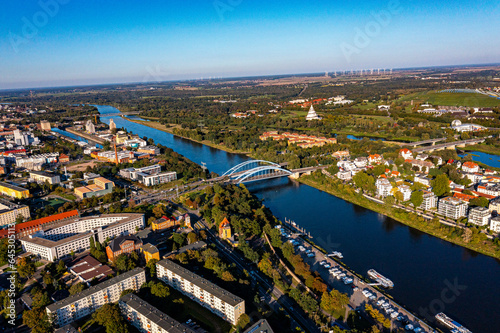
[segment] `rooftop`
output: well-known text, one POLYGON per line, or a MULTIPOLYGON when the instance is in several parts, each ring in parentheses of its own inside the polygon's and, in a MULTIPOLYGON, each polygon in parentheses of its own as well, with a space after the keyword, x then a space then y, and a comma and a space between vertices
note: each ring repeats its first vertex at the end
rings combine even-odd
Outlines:
POLYGON ((55 312, 60 309, 65 307, 79 300, 89 296, 95 293, 103 290, 113 285, 121 282, 125 280, 141 273, 145 274, 144 273, 144 269, 138 267, 134 269, 127 272, 123 273, 118 276, 103 282, 84 290, 77 294, 71 296, 61 301, 48 305, 47 308, 50 312, 55 312))
POLYGON ((166 331, 170 333, 195 333, 195 331, 180 323, 164 313, 159 310, 136 295, 131 293, 124 296, 120 298, 120 302, 123 302, 143 316, 160 327, 166 331))
POLYGON ((207 291, 225 302, 230 305, 235 306, 245 301, 243 299, 231 293, 209 281, 197 275, 177 264, 167 259, 165 259, 158 262, 157 265, 160 265, 196 285, 202 289, 207 291))

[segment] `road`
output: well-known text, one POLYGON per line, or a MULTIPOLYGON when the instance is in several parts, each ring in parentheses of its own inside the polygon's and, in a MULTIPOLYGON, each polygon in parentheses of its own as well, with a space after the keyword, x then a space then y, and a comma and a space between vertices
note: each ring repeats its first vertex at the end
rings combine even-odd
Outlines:
POLYGON ((240 254, 234 251, 219 240, 217 236, 214 235, 213 231, 209 229, 204 220, 200 220, 200 222, 205 228, 213 244, 215 244, 219 251, 218 252, 234 263, 239 269, 248 271, 254 279, 260 284, 261 293, 265 295, 270 291, 273 296, 282 304, 286 313, 290 316, 293 325, 297 326, 308 332, 321 332, 320 330, 311 319, 309 319, 303 311, 295 308, 296 303, 268 281, 269 280, 253 267, 252 267, 244 260, 240 254))

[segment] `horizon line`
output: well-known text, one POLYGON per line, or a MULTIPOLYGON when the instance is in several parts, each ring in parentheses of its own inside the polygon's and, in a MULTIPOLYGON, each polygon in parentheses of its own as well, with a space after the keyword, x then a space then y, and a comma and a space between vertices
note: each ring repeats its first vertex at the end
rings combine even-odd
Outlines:
MULTIPOLYGON (((222 80, 237 79, 239 80, 249 78, 260 78, 280 76, 285 76, 285 77, 297 75, 303 76, 310 75, 321 75, 339 72, 356 72, 368 69, 363 68, 359 69, 339 70, 334 71, 316 72, 290 73, 254 75, 242 76, 212 76, 188 79, 177 79, 161 81, 149 81, 145 82, 137 81, 122 82, 120 83, 116 82, 89 84, 83 84, 59 86, 55 85, 53 86, 35 87, 13 88, 0 89, 0 93, 7 92, 18 92, 34 90, 73 88, 100 87, 105 86, 139 85, 161 84, 179 82, 199 81, 222 80)), ((500 66, 500 63, 478 63, 476 64, 444 65, 408 67, 396 68, 374 67, 373 70, 380 69, 396 71, 400 71, 428 69, 443 68, 466 67, 495 66, 500 66)))

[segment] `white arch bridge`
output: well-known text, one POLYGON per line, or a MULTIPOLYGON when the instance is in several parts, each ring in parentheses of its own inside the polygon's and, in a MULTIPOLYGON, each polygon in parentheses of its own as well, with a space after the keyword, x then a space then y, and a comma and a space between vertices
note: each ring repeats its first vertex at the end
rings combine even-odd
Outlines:
POLYGON ((226 171, 223 175, 213 180, 220 181, 225 181, 229 180, 235 183, 243 183, 267 179, 277 178, 287 176, 294 178, 299 178, 297 177, 304 173, 310 173, 316 170, 325 168, 329 166, 319 166, 288 170, 283 167, 285 166, 279 164, 263 160, 250 160, 239 164, 226 171))

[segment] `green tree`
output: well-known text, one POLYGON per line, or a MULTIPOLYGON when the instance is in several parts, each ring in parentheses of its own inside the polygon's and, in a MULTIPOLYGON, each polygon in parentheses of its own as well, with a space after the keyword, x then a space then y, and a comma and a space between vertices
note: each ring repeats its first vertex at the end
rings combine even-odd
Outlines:
POLYGON ((97 310, 92 316, 95 321, 100 325, 106 327, 106 333, 128 333, 128 329, 127 325, 120 312, 118 305, 114 303, 107 303, 97 310))
POLYGON ((243 313, 239 318, 237 323, 238 329, 239 327, 242 331, 250 322, 250 318, 247 314, 243 313))
POLYGON ((161 298, 164 298, 170 295, 170 293, 169 289, 166 285, 161 282, 155 282, 151 287, 151 294, 161 298))
POLYGON ((443 196, 445 194, 450 192, 449 178, 446 174, 437 175, 435 179, 431 181, 431 185, 433 189, 434 194, 439 197, 443 196))
POLYGON ((80 282, 73 285, 69 288, 69 291, 70 295, 74 295, 84 290, 85 289, 85 285, 82 283, 80 282))
POLYGON ((198 235, 194 232, 189 232, 187 236, 187 240, 188 244, 190 244, 194 243, 198 241, 198 235))
POLYGON ((65 262, 61 260, 60 259, 56 268, 57 273, 60 274, 61 274, 65 272, 67 268, 65 264, 63 263, 65 262))
POLYGON ((36 268, 34 263, 33 263, 29 257, 22 257, 17 260, 17 268, 18 272, 21 277, 26 278, 31 277, 36 272, 36 268))
POLYGON ((50 323, 49 323, 47 314, 44 308, 40 307, 38 308, 34 308, 31 310, 24 312, 23 317, 23 324, 31 328, 31 333, 48 333, 52 332, 52 328, 50 323))
POLYGON ((152 258, 154 259, 150 259, 147 263, 146 266, 149 270, 151 278, 156 276, 156 264, 158 261, 158 259, 152 258))
POLYGON ((486 207, 486 209, 489 205, 489 200, 483 197, 478 197, 471 200, 470 199, 469 206, 474 207, 486 207))
POLYGON ((396 191, 395 195, 394 195, 396 200, 399 202, 403 202, 404 200, 404 196, 402 192, 400 191, 396 191))
POLYGON ((122 291, 120 295, 120 297, 122 297, 128 294, 134 293, 136 291, 133 289, 126 289, 122 291))
POLYGON ((420 207, 421 204, 422 206, 423 200, 423 192, 421 191, 413 191, 411 195, 410 201, 413 205, 415 209, 416 208, 420 207))

